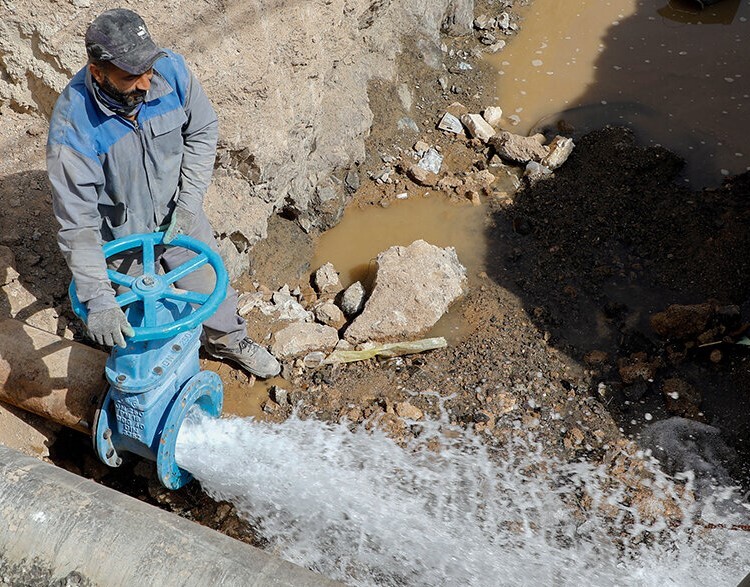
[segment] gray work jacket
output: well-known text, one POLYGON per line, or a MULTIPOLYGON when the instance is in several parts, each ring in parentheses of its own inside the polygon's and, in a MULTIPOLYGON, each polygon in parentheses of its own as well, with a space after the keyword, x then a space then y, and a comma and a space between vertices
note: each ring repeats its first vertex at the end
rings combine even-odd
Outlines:
POLYGON ((98 100, 93 89, 91 76, 87 66, 76 74, 57 100, 51 120, 47 149, 47 169, 53 192, 53 211, 61 227, 58 242, 74 278, 79 299, 87 304, 89 311, 115 307, 114 292, 106 273, 106 263, 101 247, 103 242, 131 234, 153 232, 168 222, 176 205, 196 213, 201 209, 203 197, 211 179, 218 135, 217 116, 199 83, 189 70, 182 56, 167 50, 167 55, 156 61, 151 86, 135 121, 131 121, 111 111, 98 100))

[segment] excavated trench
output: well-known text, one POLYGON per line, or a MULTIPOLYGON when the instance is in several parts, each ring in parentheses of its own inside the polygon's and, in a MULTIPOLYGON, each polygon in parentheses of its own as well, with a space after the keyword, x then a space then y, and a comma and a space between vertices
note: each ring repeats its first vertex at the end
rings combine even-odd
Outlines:
MULTIPOLYGON (((470 293, 437 327, 453 347, 420 358, 303 372, 250 389, 244 375, 212 362, 227 386, 227 412, 282 423, 292 410, 269 401, 268 384, 289 386, 300 416, 364 426, 375 418, 400 442, 419 436, 419 425, 403 425, 393 407, 404 401, 417 404, 426 416, 485 434, 490 447, 507 446, 511 439, 529 432, 551 458, 605 465, 621 476, 609 448, 632 438, 636 447, 653 449, 671 475, 694 464, 696 454, 710 465, 698 475, 750 488, 747 384, 750 376, 745 348, 737 345, 749 318, 747 200, 750 190, 744 149, 749 78, 742 69, 750 2, 726 0, 699 14, 693 2, 658 3, 628 0, 578 3, 574 10, 549 0, 536 0, 520 11, 522 30, 500 52, 475 64, 473 72, 435 71, 425 64, 425 51, 413 45, 400 57, 396 82, 370 81, 370 98, 374 119, 366 156, 358 167, 362 184, 340 223, 317 240, 301 230, 299 214, 271 220, 271 237, 250 251, 252 274, 245 280, 275 287, 304 281, 312 268, 331 260, 346 281, 369 278, 373 256, 389 246, 423 238, 441 246, 455 246, 469 273, 470 293), (502 107, 510 130, 523 134, 535 130, 573 135, 577 150, 553 178, 525 187, 508 199, 505 188, 486 195, 479 206, 420 187, 394 173, 400 184, 375 181, 390 157, 407 157, 417 139, 442 146, 447 171, 460 175, 488 161, 483 147, 436 132, 433 126, 451 102, 458 100, 473 112, 494 104, 502 107), (649 318, 672 304, 708 304, 713 306, 703 330, 683 336, 657 336, 649 318), (694 446, 690 456, 660 453, 649 426, 677 416, 720 431, 688 428, 683 443, 694 446), (397 127, 404 115, 414 118, 420 134, 397 127), (415 105, 407 108, 398 87, 405 83, 415 105), (422 395, 428 391, 444 396, 439 405, 422 395), (681 401, 670 401, 675 386, 683 391, 681 401), (630 128, 593 130, 608 124, 630 128), (437 80, 448 76, 447 91, 437 80), (698 429, 708 440, 696 440, 698 429)), ((265 547, 274 542, 263 530, 270 522, 248 512, 242 481, 228 493, 206 487, 216 500, 209 499, 196 483, 172 494, 159 487, 148 465, 133 460, 115 474, 98 464, 83 437, 62 431, 50 452, 51 460, 131 495, 192 518, 236 538, 265 547)), ((442 58, 449 64, 463 60, 487 31, 475 30, 472 37, 448 40, 442 58)), ((310 442, 326 431, 309 430, 286 448, 303 462, 316 457, 310 442)), ((550 561, 561 551, 588 569, 591 561, 563 540, 550 548, 550 561)), ((711 549, 691 551, 692 538, 670 536, 690 552, 716 565, 711 549)), ((497 523, 506 528, 523 521, 541 525, 541 520, 518 512, 497 523)), ((377 471, 345 455, 340 461, 377 479, 377 471)), ((441 576, 478 585, 494 583, 459 572, 441 576)), ((419 584, 405 575, 382 576, 383 584, 419 584)), ((672 576, 696 579, 684 559, 672 576)), ((476 5, 475 16, 499 10, 496 2, 476 5)), ((629 533, 604 517, 596 528, 629 533)), ((381 454, 401 454, 377 440, 381 454)), ((286 456, 271 449, 269 458, 283 464, 286 456)), ((299 432, 292 420, 287 426, 290 440, 299 432)), ((663 579, 644 563, 656 586, 663 579)), ((252 324, 262 338, 269 324, 252 324)), ((502 566, 481 569, 488 574, 509 570, 502 566)), ((488 520, 479 513, 471 522, 478 527, 488 520)), ((642 544, 660 541, 656 530, 642 544)), ((594 580, 582 570, 578 582, 594 580)), ((540 506, 534 492, 529 509, 540 506)), ((458 467, 454 481, 468 474, 458 467)), ((564 485, 565 472, 551 486, 564 485)), ((729 575, 740 581, 740 566, 729 575)), ((377 579, 376 566, 364 568, 377 579)), ((616 566, 618 547, 611 553, 616 566)))

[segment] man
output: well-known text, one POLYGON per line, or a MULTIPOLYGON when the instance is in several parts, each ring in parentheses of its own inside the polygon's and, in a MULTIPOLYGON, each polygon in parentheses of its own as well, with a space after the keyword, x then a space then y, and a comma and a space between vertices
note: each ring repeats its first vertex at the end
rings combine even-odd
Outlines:
MULTIPOLYGON (((85 35, 88 64, 74 76, 57 101, 50 124, 47 152, 47 168, 53 191, 53 210, 61 227, 57 239, 74 278, 79 299, 86 304, 89 313, 87 325, 90 336, 100 344, 125 346, 125 338, 134 332, 115 300, 116 293, 106 274, 107 265, 101 248, 102 242, 136 233, 147 233, 166 228, 165 244, 181 233, 198 239, 217 249, 211 228, 202 207, 204 194, 211 180, 218 132, 218 119, 203 89, 187 67, 181 55, 156 47, 141 17, 128 9, 117 9, 105 11, 92 22, 85 35)), ((237 293, 229 286, 226 298, 214 315, 203 324, 204 346, 213 357, 229 359, 258 377, 270 377, 279 373, 280 365, 273 356, 246 336, 246 324, 236 311, 237 293)), ((216 282, 212 271, 206 267, 179 280, 176 285, 187 290, 210 292, 216 282)), ((160 247, 156 252, 157 261, 168 271, 195 255, 179 247, 160 247)), ((139 254, 122 255, 110 261, 110 266, 135 275, 141 273, 139 254)))

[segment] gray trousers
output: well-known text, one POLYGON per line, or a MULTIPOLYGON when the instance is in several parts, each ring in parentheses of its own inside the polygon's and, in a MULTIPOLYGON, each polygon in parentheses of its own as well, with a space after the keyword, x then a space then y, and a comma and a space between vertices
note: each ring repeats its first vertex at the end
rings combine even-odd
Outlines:
MULTIPOLYGON (((238 294, 229 284, 227 288, 226 297, 214 314, 203 323, 203 343, 209 352, 226 348, 236 348, 241 340, 246 336, 246 322, 237 313, 238 294)), ((156 246, 154 252, 156 273, 161 267, 166 272, 178 267, 196 256, 196 253, 180 247, 156 246)), ((177 288, 208 294, 215 288, 215 274, 209 265, 205 265, 175 283, 177 288)), ((137 249, 108 258, 108 264, 110 268, 129 275, 137 276, 143 273, 141 251, 137 249)), ((208 244, 211 249, 218 253, 218 249, 211 227, 202 209, 196 217, 189 236, 208 244)), ((118 287, 117 294, 122 293, 126 288, 118 287)))

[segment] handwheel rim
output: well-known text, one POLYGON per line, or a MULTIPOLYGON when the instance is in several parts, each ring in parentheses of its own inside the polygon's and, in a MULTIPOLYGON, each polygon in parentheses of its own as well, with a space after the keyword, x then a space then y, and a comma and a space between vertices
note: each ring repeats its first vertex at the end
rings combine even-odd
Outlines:
MULTIPOLYGON (((131 289, 115 298, 119 306, 124 308, 136 302, 143 302, 145 326, 134 326, 134 336, 126 338, 130 342, 168 338, 197 326, 213 315, 225 298, 229 279, 221 257, 206 244, 188 236, 181 235, 172 240, 167 246, 178 246, 196 253, 196 257, 162 275, 158 275, 153 269, 155 261, 155 246, 163 244, 164 233, 151 233, 130 235, 105 244, 103 248, 105 259, 140 246, 142 253, 143 275, 131 276, 108 269, 108 277, 115 283, 131 289), (171 287, 175 282, 208 264, 216 274, 215 287, 209 295, 198 292, 178 291, 171 287), (166 300, 187 302, 193 306, 193 310, 189 315, 169 324, 156 324, 155 303, 166 300)), ((86 323, 88 315, 86 307, 78 298, 74 281, 70 282, 69 295, 75 314, 86 323)))

